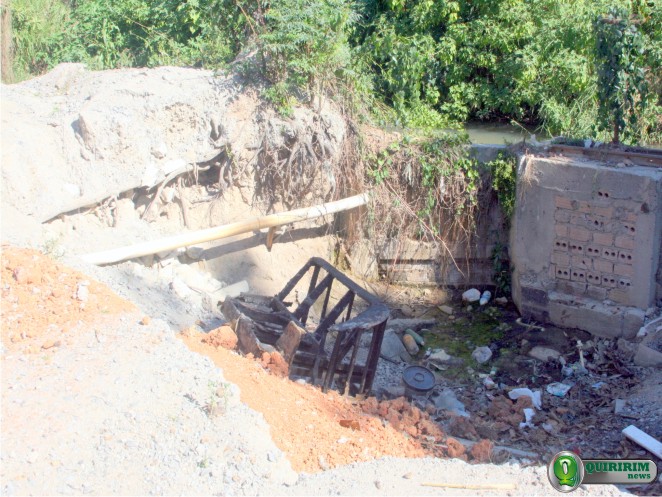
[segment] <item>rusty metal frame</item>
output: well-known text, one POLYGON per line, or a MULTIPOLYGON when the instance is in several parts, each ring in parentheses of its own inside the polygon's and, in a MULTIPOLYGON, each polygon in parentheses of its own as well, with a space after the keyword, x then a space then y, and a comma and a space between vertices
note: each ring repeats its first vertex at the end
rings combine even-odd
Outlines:
POLYGON ((323 298, 320 320, 314 330, 304 335, 294 358, 291 370, 304 373, 313 384, 320 385, 325 392, 330 388, 336 375, 346 378, 344 391, 346 395, 352 393, 365 395, 371 390, 377 368, 383 338, 390 311, 381 301, 322 258, 314 257, 309 260, 294 276, 277 295, 271 298, 257 295, 243 295, 234 299, 228 298, 223 305, 223 312, 230 321, 243 314, 255 323, 256 334, 261 342, 274 345, 290 321, 305 330, 311 309, 318 300, 323 298), (311 272, 307 295, 294 310, 289 310, 293 303, 287 301, 299 283, 311 272), (357 361, 361 338, 367 333, 371 334, 366 363, 361 365, 357 361), (342 286, 347 290, 336 304, 329 310, 331 290, 334 283, 342 286), (352 317, 357 296, 368 305, 367 309, 352 317), (337 334, 331 353, 327 356, 325 346, 328 336, 332 332, 337 334), (348 363, 342 363, 351 350, 351 355, 348 363), (318 282, 321 270, 327 274, 318 282), (358 385, 353 393, 351 386, 358 385))

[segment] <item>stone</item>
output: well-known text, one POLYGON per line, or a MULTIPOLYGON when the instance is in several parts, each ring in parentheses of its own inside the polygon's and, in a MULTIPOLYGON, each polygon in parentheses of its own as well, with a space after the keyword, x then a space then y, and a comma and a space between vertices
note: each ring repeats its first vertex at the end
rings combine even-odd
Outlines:
POLYGON ((418 345, 415 340, 411 335, 407 334, 402 337, 402 341, 408 353, 413 356, 417 354, 420 350, 418 345))
POLYGON ((640 343, 637 348, 636 352, 633 359, 634 364, 638 366, 647 367, 655 367, 662 368, 662 353, 655 350, 647 346, 642 343, 640 343))
POLYGON ((499 298, 495 298, 495 303, 496 303, 500 305, 505 305, 508 303, 508 299, 505 297, 497 297, 499 298))
POLYGON ((62 344, 61 343, 58 339, 57 341, 53 340, 46 340, 42 345, 42 349, 47 350, 51 348, 58 347, 62 344))
POLYGON ((302 336, 307 332, 302 329, 291 320, 284 329, 282 334, 276 342, 275 346, 282 354, 285 361, 289 364, 290 366, 300 344, 302 336))
POLYGON ((448 456, 452 458, 457 458, 465 454, 466 450, 465 446, 460 442, 454 438, 450 437, 446 439, 447 452, 448 456))
POLYGON ((473 288, 466 291, 462 294, 462 298, 463 302, 467 302, 470 303, 475 302, 480 300, 481 296, 481 295, 480 291, 474 288, 473 288))
POLYGON ((195 246, 190 246, 186 248, 186 255, 190 258, 194 260, 199 260, 205 250, 204 248, 195 246))
POLYGON ((381 348, 380 355, 391 361, 399 361, 401 360, 407 362, 411 361, 411 356, 407 351, 407 350, 397 334, 392 330, 387 329, 384 336, 381 348))
POLYGON ((550 360, 558 360, 561 355, 557 350, 548 347, 538 346, 534 346, 527 354, 532 357, 541 361, 546 362, 550 360))
POLYGON ((76 298, 81 302, 85 302, 88 300, 89 296, 89 287, 88 289, 89 282, 86 283, 88 284, 82 284, 85 282, 80 282, 77 287, 76 294, 76 298))
POLYGON ((452 390, 448 389, 445 389, 435 395, 430 397, 430 399, 438 409, 446 410, 456 415, 464 417, 470 417, 463 403, 459 401, 452 390))
POLYGON ((615 399, 614 402, 614 413, 618 415, 620 415, 624 410, 626 406, 626 401, 622 399, 615 399))
POLYGON ((470 454, 476 463, 486 463, 491 462, 491 458, 494 445, 489 439, 483 439, 470 448, 470 454))
POLYGON ((472 353, 472 358, 480 364, 483 364, 490 360, 492 356, 492 352, 490 348, 486 346, 482 346, 476 348, 472 353))
POLYGON ((442 306, 438 306, 438 309, 445 314, 449 315, 453 315, 454 313, 454 309, 451 307, 447 305, 440 305, 442 306))

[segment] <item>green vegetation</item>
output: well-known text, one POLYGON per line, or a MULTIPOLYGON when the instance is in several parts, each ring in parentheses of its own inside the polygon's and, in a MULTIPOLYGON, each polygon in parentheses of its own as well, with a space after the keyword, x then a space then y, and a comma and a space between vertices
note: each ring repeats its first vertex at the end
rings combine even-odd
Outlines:
POLYGON ((613 143, 618 143, 626 130, 629 135, 636 135, 642 120, 638 117, 645 113, 648 103, 647 83, 643 66, 639 63, 644 52, 644 37, 627 10, 612 8, 607 16, 601 17, 595 21, 596 43, 596 60, 598 76, 599 126, 601 130, 613 130, 613 143))
POLYGON ((358 2, 336 0, 10 0, 1 7, 10 13, 12 43, 3 43, 3 72, 4 81, 17 81, 40 74, 62 61, 81 61, 96 69, 167 64, 215 68, 226 66, 242 52, 258 72, 252 72, 270 83, 265 95, 286 112, 295 99, 310 102, 338 94, 356 110, 358 100, 367 101, 376 121, 403 127, 433 129, 468 120, 513 120, 539 126, 549 133, 622 140, 628 143, 658 141, 662 136, 662 67, 662 6, 655 0, 366 0, 358 2))

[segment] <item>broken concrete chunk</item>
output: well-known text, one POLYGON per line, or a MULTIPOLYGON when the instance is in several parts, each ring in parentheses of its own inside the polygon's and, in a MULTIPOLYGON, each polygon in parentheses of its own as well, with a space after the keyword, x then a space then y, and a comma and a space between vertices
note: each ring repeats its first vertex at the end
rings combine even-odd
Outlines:
POLYGON ((658 458, 662 459, 662 443, 633 425, 630 425, 621 431, 626 437, 652 453, 658 458))
POLYGON ((458 400, 454 392, 449 389, 445 389, 430 398, 438 409, 441 409, 449 411, 454 414, 465 417, 470 417, 463 403, 458 400))
POLYGON ((557 350, 547 347, 539 346, 535 346, 529 351, 528 355, 541 361, 545 362, 549 360, 558 360, 561 355, 557 350))
POLYGON ((199 260, 205 250, 204 248, 196 246, 190 246, 186 248, 186 252, 187 256, 194 260, 199 260))
POLYGON ((380 355, 388 360, 399 362, 401 360, 407 362, 411 360, 411 356, 407 351, 404 345, 396 333, 392 330, 386 330, 383 340, 380 355))
POLYGON ((442 306, 438 306, 439 310, 445 314, 449 315, 453 315, 454 313, 454 309, 451 307, 447 305, 440 305, 442 306))
POLYGON ((614 412, 615 414, 619 414, 623 413, 624 410, 626 405, 626 401, 622 399, 615 399, 614 402, 614 412))
POLYGON ((486 346, 482 346, 476 348, 472 353, 472 358, 480 364, 487 362, 492 356, 492 352, 490 348, 486 346))
POLYGON ((510 391, 508 395, 511 400, 516 400, 520 397, 525 396, 530 397, 534 406, 537 409, 541 409, 541 393, 539 390, 535 391, 535 392, 528 388, 517 388, 510 391))
POLYGON ((633 361, 634 361, 635 365, 645 367, 655 367, 659 368, 662 367, 662 353, 658 351, 653 349, 642 343, 640 343, 637 348, 633 361))

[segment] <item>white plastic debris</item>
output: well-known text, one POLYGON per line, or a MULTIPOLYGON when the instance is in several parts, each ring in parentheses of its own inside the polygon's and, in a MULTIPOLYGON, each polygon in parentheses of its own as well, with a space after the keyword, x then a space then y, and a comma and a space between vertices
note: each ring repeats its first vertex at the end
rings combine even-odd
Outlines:
POLYGON ((525 421, 520 423, 519 426, 520 428, 529 427, 533 428, 534 426, 532 422, 531 422, 533 419, 535 415, 535 410, 530 408, 524 408, 523 411, 525 417, 525 421))
POLYGON ((541 393, 539 390, 535 391, 535 392, 528 388, 517 388, 510 391, 508 395, 511 400, 515 400, 522 396, 527 396, 531 398, 533 405, 536 409, 541 409, 541 393))
POLYGON ((563 383, 556 382, 549 384, 546 388, 547 392, 555 396, 560 397, 564 397, 567 393, 572 387, 572 385, 568 385, 563 383))
POLYGON ((491 298, 491 292, 487 290, 485 291, 484 291, 480 298, 479 303, 482 306, 487 304, 491 298))

